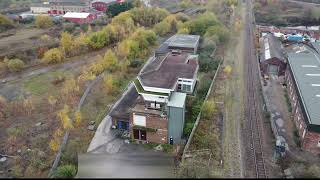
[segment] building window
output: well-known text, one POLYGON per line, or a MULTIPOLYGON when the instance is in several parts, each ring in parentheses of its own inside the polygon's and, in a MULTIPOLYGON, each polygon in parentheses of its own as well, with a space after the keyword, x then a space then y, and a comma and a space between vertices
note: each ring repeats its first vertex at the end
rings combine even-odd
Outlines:
POLYGON ((191 90, 191 85, 187 85, 183 84, 182 90, 185 91, 190 92, 191 90))

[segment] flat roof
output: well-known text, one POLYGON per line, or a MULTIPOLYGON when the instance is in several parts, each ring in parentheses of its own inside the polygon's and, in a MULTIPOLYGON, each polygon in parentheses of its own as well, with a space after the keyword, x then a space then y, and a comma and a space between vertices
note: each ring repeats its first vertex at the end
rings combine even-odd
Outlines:
POLYGON ((168 103, 168 106, 172 107, 176 107, 183 108, 185 105, 186 97, 186 93, 174 92, 173 92, 168 103))
POLYGON ((168 39, 165 43, 168 44, 169 47, 180 47, 189 48, 193 48, 197 47, 199 40, 200 40, 200 36, 198 35, 179 34, 176 34, 168 39))
POLYGON ((197 71, 198 67, 198 63, 197 59, 193 56, 191 56, 187 53, 183 53, 178 55, 174 55, 169 52, 164 58, 156 60, 159 61, 155 65, 154 69, 141 74, 139 77, 142 86, 161 88, 168 89, 172 89, 175 85, 179 77, 180 78, 193 79, 197 71))
POLYGON ((72 12, 68 12, 62 17, 65 18, 86 18, 91 14, 89 13, 84 13, 72 12))
POLYGON ((316 125, 320 125, 320 61, 319 54, 315 53, 311 51, 300 53, 288 53, 288 63, 289 63, 295 80, 298 87, 298 90, 303 103, 304 108, 307 114, 309 123, 316 125))

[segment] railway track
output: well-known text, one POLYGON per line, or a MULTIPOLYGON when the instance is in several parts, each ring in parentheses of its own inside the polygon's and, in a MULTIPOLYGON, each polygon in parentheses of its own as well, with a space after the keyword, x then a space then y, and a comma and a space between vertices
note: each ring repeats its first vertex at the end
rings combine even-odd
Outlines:
POLYGON ((247 90, 246 103, 247 107, 245 112, 245 116, 248 129, 248 139, 250 143, 250 147, 247 152, 248 158, 252 162, 248 164, 253 167, 248 167, 248 169, 254 169, 255 171, 256 178, 267 178, 267 174, 265 165, 264 158, 262 143, 262 134, 261 136, 262 125, 261 106, 259 96, 259 90, 260 82, 258 68, 258 63, 255 56, 253 41, 254 34, 252 28, 252 17, 251 4, 250 0, 248 0, 247 3, 248 10, 246 22, 246 43, 245 60, 246 66, 245 70, 246 76, 246 86, 247 90))

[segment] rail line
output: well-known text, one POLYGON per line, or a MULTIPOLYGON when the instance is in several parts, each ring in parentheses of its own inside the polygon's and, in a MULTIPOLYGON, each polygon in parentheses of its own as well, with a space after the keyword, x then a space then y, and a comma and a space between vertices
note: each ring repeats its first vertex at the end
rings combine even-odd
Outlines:
POLYGON ((261 126, 262 120, 259 101, 259 91, 257 87, 260 85, 260 82, 258 74, 258 66, 254 51, 253 38, 254 33, 253 32, 251 23, 252 21, 251 0, 247 0, 247 5, 248 11, 246 23, 246 36, 247 41, 246 45, 247 45, 245 53, 246 68, 247 82, 246 80, 247 90, 246 103, 247 107, 245 115, 249 128, 250 148, 248 151, 249 157, 252 161, 252 165, 255 170, 256 178, 267 178, 267 174, 265 165, 264 158, 261 135, 261 126))

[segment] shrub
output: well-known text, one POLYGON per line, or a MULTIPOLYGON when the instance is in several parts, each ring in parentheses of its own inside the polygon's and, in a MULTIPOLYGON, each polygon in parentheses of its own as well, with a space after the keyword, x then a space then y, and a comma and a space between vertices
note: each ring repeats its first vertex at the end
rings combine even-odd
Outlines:
POLYGON ((183 131, 185 137, 188 137, 192 131, 194 124, 195 123, 186 123, 183 131))
POLYGON ((54 48, 49 50, 44 54, 44 58, 43 56, 42 61, 45 63, 59 63, 63 61, 64 59, 64 55, 61 51, 61 50, 57 48, 54 48))
POLYGON ((73 165, 64 165, 59 167, 58 167, 57 171, 54 173, 54 177, 57 178, 72 178, 76 175, 77 171, 76 167, 73 165))
POLYGON ((207 120, 211 118, 216 110, 216 106, 215 102, 211 100, 212 101, 205 101, 202 107, 201 118, 207 120))
POLYGON ((41 28, 44 29, 52 27, 54 25, 53 22, 52 18, 49 16, 39 15, 41 16, 37 16, 35 20, 35 24, 37 28, 41 28))
POLYGON ((23 69, 25 65, 25 64, 22 60, 18 59, 11 59, 10 61, 9 59, 8 66, 9 70, 13 72, 17 72, 23 69))
POLYGON ((163 149, 163 151, 168 153, 173 151, 174 147, 173 145, 169 144, 163 144, 161 145, 163 149))

